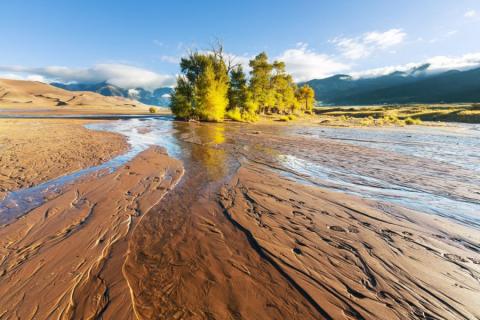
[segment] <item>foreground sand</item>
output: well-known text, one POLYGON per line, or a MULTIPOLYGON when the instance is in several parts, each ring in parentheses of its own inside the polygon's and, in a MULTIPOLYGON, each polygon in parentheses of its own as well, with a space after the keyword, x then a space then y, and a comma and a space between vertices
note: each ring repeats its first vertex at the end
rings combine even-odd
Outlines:
POLYGON ((135 318, 134 307, 131 302, 133 293, 129 286, 128 279, 123 276, 122 269, 129 247, 128 241, 139 219, 173 187, 182 175, 182 169, 179 162, 167 157, 160 149, 148 149, 129 164, 112 174, 78 183, 71 187, 60 196, 35 209, 27 215, 0 230, 0 314, 0 318, 41 319, 94 319, 102 316, 106 318, 117 319, 116 315, 123 315, 127 318, 135 318))
MULTIPOLYGON (((449 178, 469 173, 438 163, 360 147, 331 140, 313 140, 303 136, 278 134, 279 127, 212 126, 200 124, 177 124, 175 135, 185 152, 181 162, 168 157, 161 149, 150 148, 113 173, 97 177, 87 177, 68 187, 64 193, 0 229, 0 318, 131 319, 477 319, 480 314, 478 299, 480 295, 480 236, 477 230, 440 217, 422 214, 390 205, 324 189, 313 184, 309 186, 287 177, 289 172, 277 159, 276 153, 291 153, 325 163, 329 161, 346 166, 366 163, 385 179, 420 187, 425 186, 477 201, 478 195, 470 181, 457 182, 449 178), (427 184, 419 184, 414 167, 422 168, 427 184)), ((145 125, 144 132, 154 129, 145 125)))
POLYGON ((43 119, 35 120, 11 119, 0 119, 0 200, 4 197, 6 192, 35 185, 59 176, 84 168, 99 164, 125 151, 128 146, 123 137, 112 133, 88 130, 83 126, 86 122, 82 120, 43 119))
POLYGON ((248 230, 248 234, 265 254, 284 272, 307 293, 309 297, 333 319, 351 318, 356 319, 404 319, 408 318, 449 319, 476 319, 479 311, 480 282, 479 234, 470 229, 439 219, 394 207, 378 209, 377 203, 316 188, 299 185, 256 166, 248 166, 239 170, 227 188, 223 189, 221 201, 228 215, 241 229, 248 230))

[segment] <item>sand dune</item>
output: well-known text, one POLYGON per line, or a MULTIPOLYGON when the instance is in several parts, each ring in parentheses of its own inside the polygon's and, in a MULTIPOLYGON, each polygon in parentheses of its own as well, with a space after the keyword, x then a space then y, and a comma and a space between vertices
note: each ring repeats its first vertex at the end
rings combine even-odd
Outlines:
POLYGON ((17 80, 0 79, 0 109, 7 112, 24 113, 38 112, 63 113, 148 113, 148 107, 134 100, 121 97, 109 97, 91 92, 77 92, 64 90, 41 82, 17 80))

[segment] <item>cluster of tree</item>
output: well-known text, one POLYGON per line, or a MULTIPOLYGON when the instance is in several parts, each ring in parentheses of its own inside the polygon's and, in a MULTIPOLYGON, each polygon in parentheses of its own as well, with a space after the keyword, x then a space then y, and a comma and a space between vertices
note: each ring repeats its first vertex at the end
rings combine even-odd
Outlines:
POLYGON ((311 114, 314 102, 314 90, 307 85, 298 88, 289 74, 285 70, 285 63, 277 61, 269 63, 266 53, 261 53, 248 63, 251 69, 249 80, 241 65, 236 65, 224 54, 221 46, 207 53, 194 52, 181 59, 180 65, 182 74, 177 78, 177 84, 171 97, 171 110, 179 119, 195 119, 205 121, 221 121, 226 117, 239 121, 255 121, 259 114, 268 113, 287 114, 305 112, 311 114))

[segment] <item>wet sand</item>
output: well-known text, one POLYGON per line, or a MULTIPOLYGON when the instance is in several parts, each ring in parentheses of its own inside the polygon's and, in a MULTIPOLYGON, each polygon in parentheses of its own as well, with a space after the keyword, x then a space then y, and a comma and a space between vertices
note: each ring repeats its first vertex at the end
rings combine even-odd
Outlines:
POLYGON ((69 173, 84 168, 97 165, 122 153, 129 147, 121 135, 105 132, 87 130, 84 126, 87 122, 82 120, 43 119, 39 120, 9 119, 0 119, 0 200, 4 197, 6 192, 36 185, 40 183, 69 173))
MULTIPOLYGON (((374 177, 378 187, 399 186, 460 201, 478 202, 477 181, 473 172, 467 168, 314 136, 304 128, 296 129, 281 125, 219 125, 170 123, 163 143, 174 160, 153 146, 113 173, 90 178, 85 176, 59 196, 0 229, 0 318, 62 318, 147 319, 477 319, 480 314, 480 233, 475 225, 466 223, 468 218, 420 212, 388 199, 363 198, 342 185, 335 185, 316 171, 317 165, 355 170, 354 185, 371 184, 364 176, 374 177), (295 156, 316 170, 299 171, 284 156, 295 156)), ((133 136, 139 141, 149 140, 160 123, 144 121, 133 136)), ((400 198, 403 189, 396 189, 400 198)))
POLYGON ((248 166, 239 170, 229 185, 223 190, 221 202, 230 218, 251 236, 265 254, 307 292, 310 297, 333 319, 351 318, 356 319, 475 319, 478 315, 478 306, 480 271, 479 263, 480 237, 478 232, 393 206, 379 210, 377 203, 316 188, 302 186, 280 177, 257 166, 248 166))
POLYGON ((62 195, 33 210, 23 217, 0 229, 0 297, 0 314, 1 318, 40 319, 95 319, 101 317, 115 319, 122 315, 126 318, 135 319, 135 309, 131 302, 133 293, 127 278, 123 274, 124 261, 129 252, 129 240, 142 216, 166 194, 179 180, 183 171, 180 163, 168 157, 159 149, 149 149, 138 156, 131 162, 114 173, 97 178, 84 180, 67 189, 62 195))

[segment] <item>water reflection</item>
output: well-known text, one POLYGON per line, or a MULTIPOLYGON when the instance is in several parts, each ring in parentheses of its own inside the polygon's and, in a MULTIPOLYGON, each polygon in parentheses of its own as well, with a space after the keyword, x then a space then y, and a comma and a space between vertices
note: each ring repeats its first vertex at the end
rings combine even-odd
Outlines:
POLYGON ((225 128, 223 124, 193 124, 177 123, 173 126, 177 129, 173 134, 179 144, 183 145, 183 153, 179 158, 188 163, 187 167, 191 165, 196 165, 201 166, 206 176, 209 181, 220 180, 227 175, 228 167, 230 161, 227 154, 226 147, 225 128), (185 143, 189 144, 187 147, 185 143))

